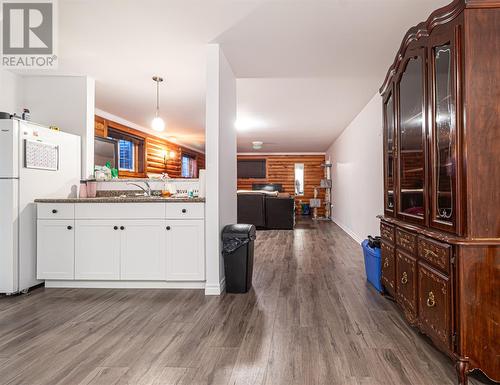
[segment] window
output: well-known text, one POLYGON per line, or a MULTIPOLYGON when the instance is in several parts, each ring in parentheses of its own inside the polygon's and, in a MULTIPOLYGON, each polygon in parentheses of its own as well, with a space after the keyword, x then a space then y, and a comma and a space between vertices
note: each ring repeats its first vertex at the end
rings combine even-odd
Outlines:
POLYGON ((117 154, 119 175, 122 177, 142 177, 144 172, 145 154, 145 149, 144 151, 145 143, 144 138, 134 135, 114 126, 108 126, 108 138, 114 139, 117 144, 117 154))
POLYGON ((134 164, 134 145, 131 141, 123 140, 119 140, 118 143, 119 149, 118 153, 119 161, 119 170, 131 171, 135 171, 134 164))
POLYGON ((181 176, 184 178, 193 178, 197 177, 197 162, 195 157, 191 155, 187 154, 182 154, 181 159, 181 176))
POLYGON ((304 195, 304 164, 295 163, 295 195, 299 196, 304 195))

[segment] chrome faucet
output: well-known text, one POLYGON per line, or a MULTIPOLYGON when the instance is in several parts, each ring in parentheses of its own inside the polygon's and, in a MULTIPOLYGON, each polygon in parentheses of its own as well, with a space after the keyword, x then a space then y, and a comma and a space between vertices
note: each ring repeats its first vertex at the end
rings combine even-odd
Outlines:
POLYGON ((146 188, 145 188, 137 183, 129 182, 127 182, 127 185, 133 185, 140 188, 144 193, 145 196, 151 197, 152 195, 152 189, 150 183, 147 181, 143 181, 142 184, 143 182, 146 186, 146 188))

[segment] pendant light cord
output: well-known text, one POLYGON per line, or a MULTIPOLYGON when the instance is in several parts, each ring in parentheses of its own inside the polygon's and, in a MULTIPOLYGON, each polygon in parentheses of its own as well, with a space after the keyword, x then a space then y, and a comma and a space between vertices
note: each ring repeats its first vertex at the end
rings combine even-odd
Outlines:
POLYGON ((159 80, 156 80, 157 86, 156 109, 156 117, 160 116, 159 115, 159 82, 160 84, 159 80))

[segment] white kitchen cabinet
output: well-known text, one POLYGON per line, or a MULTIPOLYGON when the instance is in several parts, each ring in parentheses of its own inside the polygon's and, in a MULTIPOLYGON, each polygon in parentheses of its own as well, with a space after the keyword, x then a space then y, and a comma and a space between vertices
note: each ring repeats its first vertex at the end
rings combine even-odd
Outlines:
POLYGON ((75 241, 74 220, 37 220, 37 279, 74 279, 74 253, 75 241))
POLYGON ((205 279, 204 233, 204 221, 196 219, 187 219, 185 220, 167 220, 166 227, 166 246, 167 250, 166 255, 166 279, 172 281, 196 281, 205 279))
POLYGON ((38 278, 45 279, 47 287, 172 288, 203 288, 205 284, 204 206, 203 202, 151 202, 146 203, 116 203, 105 205, 98 203, 38 203, 38 263, 37 270, 38 278))
POLYGON ((165 251, 166 245, 165 240, 166 226, 164 220, 126 220, 119 223, 124 229, 120 230, 121 236, 120 279, 125 280, 165 280, 165 262, 166 258, 165 251))
POLYGON ((116 220, 75 220, 75 279, 86 280, 116 280, 120 279, 120 242, 121 236, 120 223, 116 220))

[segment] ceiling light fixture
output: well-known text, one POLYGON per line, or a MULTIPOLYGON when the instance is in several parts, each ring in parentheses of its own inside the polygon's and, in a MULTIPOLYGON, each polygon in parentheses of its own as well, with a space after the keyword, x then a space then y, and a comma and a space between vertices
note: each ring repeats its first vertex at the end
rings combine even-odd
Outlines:
POLYGON ((234 124, 235 128, 239 131, 245 131, 250 130, 267 128, 268 127, 268 123, 262 120, 257 118, 247 117, 238 117, 234 124))
POLYGON ((160 132, 164 130, 165 128, 165 123, 163 119, 159 116, 159 86, 162 81, 163 83, 163 78, 158 76, 153 76, 152 80, 156 82, 156 108, 155 117, 152 121, 151 125, 153 130, 160 132))
POLYGON ((262 149, 263 143, 262 141, 253 141, 252 144, 253 149, 256 150, 262 149))

